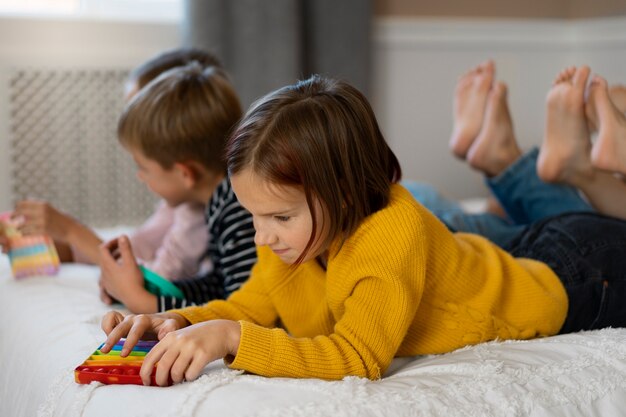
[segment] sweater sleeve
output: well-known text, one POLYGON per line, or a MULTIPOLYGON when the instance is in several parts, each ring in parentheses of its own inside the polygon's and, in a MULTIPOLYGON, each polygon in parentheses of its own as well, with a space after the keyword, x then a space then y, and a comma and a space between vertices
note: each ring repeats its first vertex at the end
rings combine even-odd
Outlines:
POLYGON ((181 290, 183 294, 183 299, 179 298, 162 296, 158 297, 158 311, 161 312, 173 309, 178 309, 190 306, 201 305, 209 301, 221 299, 225 298, 225 295, 222 280, 212 272, 205 275, 192 278, 173 281, 173 284, 181 290))
POLYGON ((237 355, 230 367, 265 376, 280 377, 319 378, 331 380, 341 379, 347 376, 355 376, 379 379, 390 364, 409 326, 416 307, 414 297, 408 297, 406 291, 384 282, 374 277, 370 277, 356 287, 354 293, 345 303, 346 313, 336 324, 332 334, 305 338, 292 337, 282 329, 269 329, 251 322, 241 321, 241 339, 237 355), (385 303, 385 299, 394 299, 394 303, 385 303))
POLYGON ((226 300, 214 300, 203 305, 172 310, 172 312, 179 314, 186 318, 191 324, 214 319, 224 319, 236 321, 243 320, 263 326, 274 326, 277 321, 278 315, 261 276, 260 268, 257 263, 252 270, 250 279, 226 300))

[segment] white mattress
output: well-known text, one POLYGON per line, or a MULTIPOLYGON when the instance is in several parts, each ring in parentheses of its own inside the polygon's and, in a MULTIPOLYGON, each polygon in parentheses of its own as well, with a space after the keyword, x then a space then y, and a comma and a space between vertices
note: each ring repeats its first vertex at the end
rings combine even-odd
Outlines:
POLYGON ((209 364, 200 380, 167 388, 132 386, 77 385, 73 380, 73 370, 105 339, 98 323, 108 307, 100 303, 97 293, 97 268, 77 265, 63 266, 58 276, 32 278, 16 281, 11 278, 6 257, 0 255, 0 417, 37 416, 181 416, 548 416, 626 416, 626 329, 613 329, 560 336, 525 342, 489 343, 438 356, 397 359, 382 380, 373 382, 352 377, 336 382, 259 377, 229 370, 219 361, 209 364))

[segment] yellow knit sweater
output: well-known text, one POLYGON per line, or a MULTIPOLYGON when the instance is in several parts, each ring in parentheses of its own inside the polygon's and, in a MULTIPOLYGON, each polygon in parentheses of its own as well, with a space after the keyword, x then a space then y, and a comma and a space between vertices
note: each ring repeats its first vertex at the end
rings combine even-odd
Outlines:
POLYGON ((562 284, 546 264, 526 259, 516 259, 482 237, 468 234, 453 234, 435 217, 418 203, 400 185, 392 185, 390 205, 368 217, 338 251, 338 244, 331 245, 326 271, 314 259, 292 269, 265 247, 258 248, 258 259, 248 282, 226 300, 213 301, 203 306, 174 310, 192 323, 220 318, 240 321, 242 333, 238 353, 229 366, 265 376, 302 377, 337 379, 352 375, 375 379, 381 376, 395 356, 444 353, 468 345, 496 339, 525 339, 556 334, 564 322, 568 306, 568 299, 562 284))

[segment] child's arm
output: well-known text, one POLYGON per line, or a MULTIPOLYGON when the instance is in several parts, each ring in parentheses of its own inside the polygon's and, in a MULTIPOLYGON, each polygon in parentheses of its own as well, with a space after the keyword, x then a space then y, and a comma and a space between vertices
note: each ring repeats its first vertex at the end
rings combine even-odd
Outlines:
POLYGON ((40 201, 24 200, 17 204, 14 211, 14 216, 23 216, 24 222, 20 227, 20 231, 26 235, 41 234, 48 234, 57 242, 68 244, 75 250, 79 251, 86 259, 90 263, 99 264, 99 252, 98 248, 102 241, 95 232, 72 217, 59 211, 48 203, 40 201))
POLYGON ((127 236, 122 236, 100 246, 101 271, 100 284, 105 293, 100 295, 106 303, 105 294, 121 302, 133 313, 155 313, 157 310, 157 297, 145 289, 143 275, 140 270, 133 254, 131 245, 127 236), (112 253, 119 251, 119 257, 117 260, 112 253))
POLYGON ((9 247, 9 242, 7 237, 5 233, 3 224, 0 221, 0 249, 1 249, 3 253, 8 253, 9 247))

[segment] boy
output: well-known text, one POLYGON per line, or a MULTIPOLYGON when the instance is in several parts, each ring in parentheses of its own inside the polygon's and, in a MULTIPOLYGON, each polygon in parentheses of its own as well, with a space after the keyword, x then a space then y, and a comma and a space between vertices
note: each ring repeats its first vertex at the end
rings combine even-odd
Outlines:
POLYGON ((212 271, 191 279, 173 281, 186 297, 182 299, 154 295, 144 289, 143 277, 132 253, 132 247, 127 237, 123 236, 100 247, 102 275, 100 284, 106 293, 125 304, 130 311, 137 313, 157 312, 226 297, 246 280, 256 257, 252 219, 249 213, 241 207, 231 189, 222 155, 229 131, 242 115, 241 106, 234 90, 223 70, 217 67, 202 68, 198 63, 169 70, 147 85, 128 103, 119 120, 118 135, 120 143, 132 156, 138 166, 138 176, 152 191, 160 196, 172 207, 185 203, 206 204, 206 217, 209 240, 207 255, 212 264, 212 271), (117 250, 121 256, 117 261, 112 254, 117 250))
MULTIPOLYGON (((176 207, 170 207, 162 199, 158 204, 154 213, 141 225, 130 236, 135 255, 142 265, 168 280, 194 277, 198 273, 208 240, 204 216, 205 204, 181 204, 176 207)), ((103 241, 96 231, 45 201, 24 200, 17 203, 14 209, 14 215, 22 218, 25 222, 19 227, 22 233, 31 235, 48 234, 54 239, 56 248, 62 262, 74 262, 100 265, 99 248, 103 241)), ((132 70, 125 84, 124 102, 130 101, 138 91, 165 71, 197 61, 202 67, 223 67, 218 59, 211 53, 197 48, 177 48, 159 53, 132 70)), ((0 246, 8 250, 7 243, 0 229, 0 246)))

